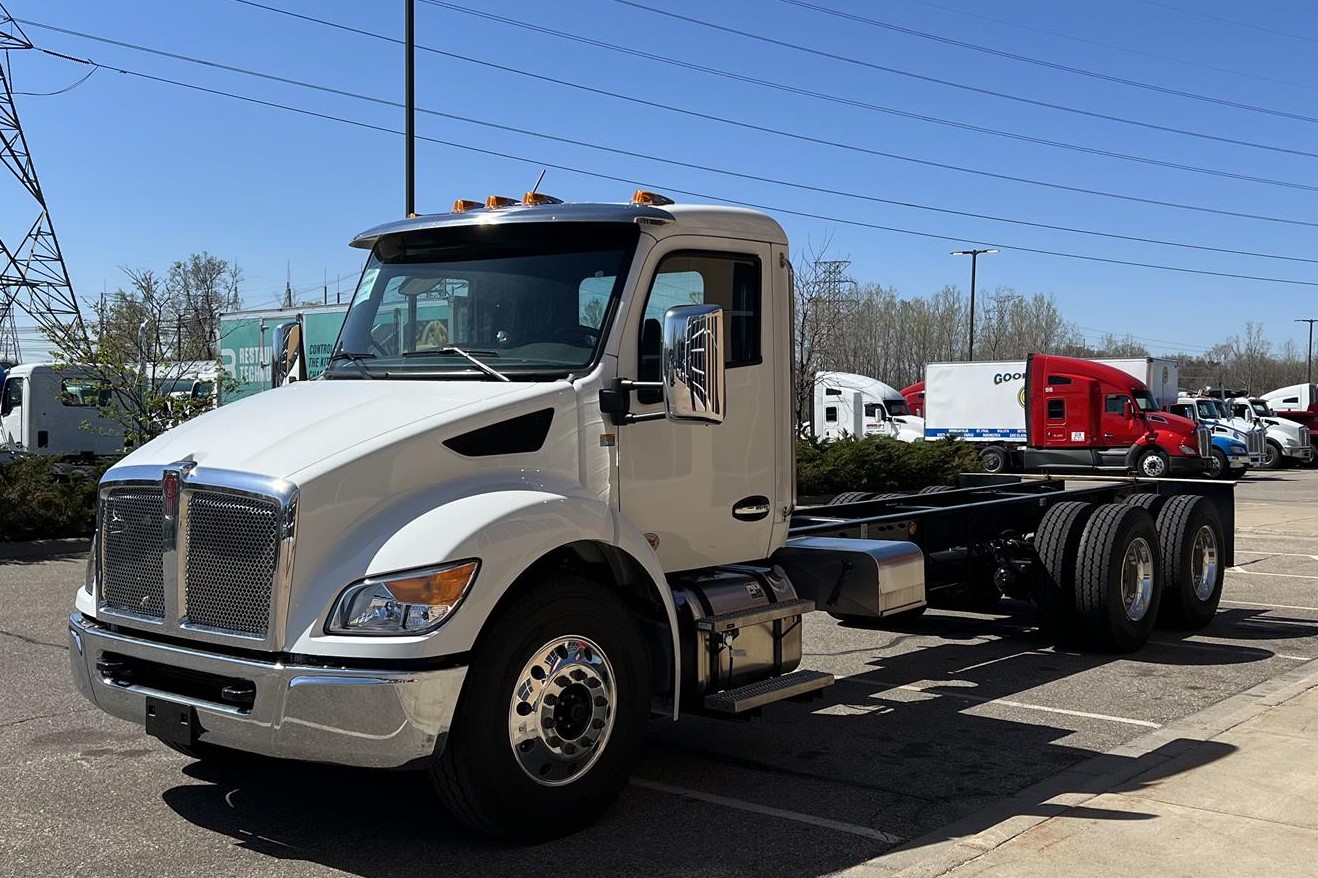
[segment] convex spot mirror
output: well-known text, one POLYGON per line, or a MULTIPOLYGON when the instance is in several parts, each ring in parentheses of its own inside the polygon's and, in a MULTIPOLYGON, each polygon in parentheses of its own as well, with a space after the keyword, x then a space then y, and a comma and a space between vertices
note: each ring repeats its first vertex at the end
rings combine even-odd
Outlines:
POLYGON ((662 358, 662 377, 666 416, 673 421, 721 424, 725 416, 725 383, 726 367, 723 351, 723 312, 721 306, 706 304, 673 306, 665 312, 663 327, 662 358))

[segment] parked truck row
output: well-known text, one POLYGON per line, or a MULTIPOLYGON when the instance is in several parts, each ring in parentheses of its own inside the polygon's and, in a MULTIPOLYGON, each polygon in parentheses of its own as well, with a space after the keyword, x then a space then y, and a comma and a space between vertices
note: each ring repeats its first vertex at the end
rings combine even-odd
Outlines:
MULTIPOLYGON (((541 194, 456 204, 454 212, 395 221, 363 232, 352 243, 367 252, 366 269, 319 381, 303 380, 308 357, 299 323, 272 327, 271 389, 199 416, 136 450, 103 477, 94 546, 69 621, 70 667, 78 689, 93 703, 185 753, 220 765, 241 753, 426 772, 456 819, 485 832, 525 843, 577 830, 596 819, 625 786, 651 718, 746 717, 781 699, 807 697, 834 682, 831 675, 800 667, 806 647, 801 616, 818 610, 861 625, 920 613, 933 596, 969 596, 982 606, 1005 595, 1037 604, 1042 625, 1061 642, 1101 650, 1138 650, 1157 624, 1198 629, 1212 620, 1233 554, 1234 510, 1231 484, 1142 478, 1077 483, 978 473, 951 490, 799 508, 795 499, 791 272, 785 235, 775 220, 749 209, 688 205, 639 191, 628 204, 565 204, 541 194), (424 304, 458 298, 439 337, 424 304)), ((1136 466, 1142 474, 1169 474, 1172 460, 1206 455, 1208 430, 1159 411, 1145 386, 1112 368, 1039 355, 1024 367, 1024 388, 1050 405, 1022 442, 1028 452, 1060 430, 1060 451, 1088 454, 1091 433, 1116 430, 1160 466, 1136 466)))

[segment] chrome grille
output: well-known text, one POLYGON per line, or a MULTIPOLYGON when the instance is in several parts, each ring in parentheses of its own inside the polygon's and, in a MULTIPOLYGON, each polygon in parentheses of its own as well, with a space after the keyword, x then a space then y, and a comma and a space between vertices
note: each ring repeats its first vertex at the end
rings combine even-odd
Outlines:
POLYGON ((1206 459, 1210 456, 1211 434, 1207 427, 1200 426, 1195 429, 1198 449, 1200 457, 1206 459))
POLYGON ((1251 454, 1262 454, 1265 449, 1265 444, 1264 431, 1260 429, 1255 429, 1248 432, 1247 448, 1251 454))
POLYGON ((1308 446, 1310 443, 1310 432, 1307 427, 1301 426, 1298 433, 1298 441, 1301 447, 1308 446))
POLYGON ((159 619, 164 617, 163 548, 163 498, 159 485, 122 487, 107 492, 102 502, 100 543, 102 554, 101 601, 108 609, 133 615, 159 619))
POLYGON ((273 586, 278 554, 280 507, 273 498, 268 500, 214 490, 194 489, 185 493, 187 529, 184 538, 184 624, 264 638, 268 630, 273 586))

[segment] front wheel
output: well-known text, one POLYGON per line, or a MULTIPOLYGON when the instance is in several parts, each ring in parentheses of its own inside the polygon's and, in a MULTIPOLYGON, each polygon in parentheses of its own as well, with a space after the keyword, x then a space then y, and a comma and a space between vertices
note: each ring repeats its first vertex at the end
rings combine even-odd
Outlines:
POLYGON ((1136 464, 1136 469, 1139 475, 1151 478, 1161 478, 1167 476, 1170 470, 1170 461, 1166 453, 1160 449, 1152 448, 1145 451, 1139 458, 1136 464))
POLYGON ((981 450, 980 455, 981 465, 984 472, 993 474, 1007 472, 1010 462, 1006 449, 996 445, 992 445, 981 450))
POLYGON ((1263 463, 1261 465, 1263 469, 1272 470, 1281 468, 1283 466, 1284 458, 1282 450, 1279 444, 1269 439, 1266 443, 1263 463))
POLYGON ((489 835, 523 843, 542 841, 577 831, 594 822, 620 794, 638 755, 649 710, 650 661, 638 625, 617 596, 598 584, 573 576, 556 576, 527 592, 504 610, 479 641, 446 744, 431 773, 441 797, 459 820, 489 835))
POLYGON ((1208 468, 1206 474, 1209 478, 1216 479, 1225 479, 1229 477, 1230 471, 1229 462, 1225 454, 1218 448, 1214 447, 1211 450, 1208 468))

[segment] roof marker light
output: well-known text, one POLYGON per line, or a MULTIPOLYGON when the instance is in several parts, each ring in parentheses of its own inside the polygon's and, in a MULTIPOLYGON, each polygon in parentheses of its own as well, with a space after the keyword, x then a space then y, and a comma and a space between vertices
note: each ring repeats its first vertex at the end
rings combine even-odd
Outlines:
POLYGON ((632 204, 638 206, 653 206, 657 207, 671 205, 675 203, 672 199, 662 195, 644 190, 639 189, 634 192, 632 199, 632 204))
POLYGON ((549 195, 532 191, 525 194, 522 199, 521 204, 525 206, 530 206, 553 205, 562 204, 564 200, 549 195))
POLYGON ((459 213, 477 209, 483 207, 482 202, 465 199, 456 199, 453 205, 452 212, 459 213))
POLYGON ((486 200, 485 206, 490 209, 496 209, 508 207, 517 206, 519 202, 506 196, 492 195, 486 200))

